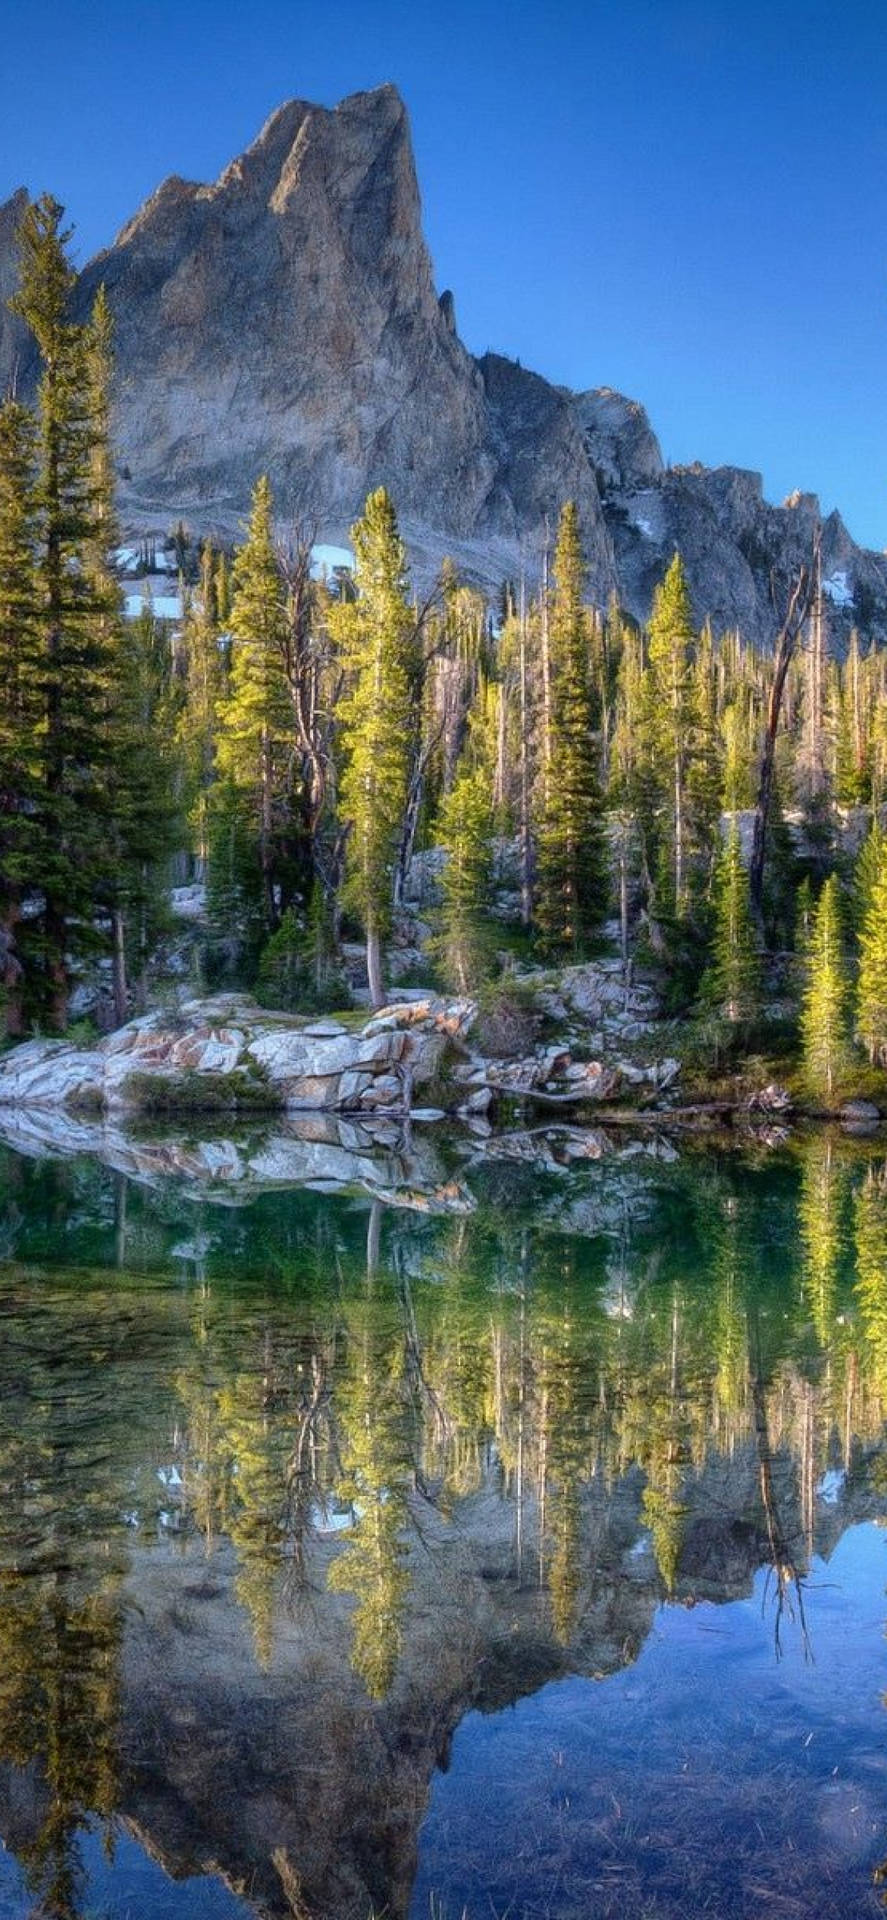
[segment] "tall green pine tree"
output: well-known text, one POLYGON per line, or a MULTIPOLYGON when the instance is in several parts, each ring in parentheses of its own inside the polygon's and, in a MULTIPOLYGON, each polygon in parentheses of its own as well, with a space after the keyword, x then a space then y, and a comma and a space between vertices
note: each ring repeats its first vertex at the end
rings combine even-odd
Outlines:
POLYGON ((806 956, 806 976, 800 1022, 804 1071, 811 1091, 829 1101, 833 1099, 849 1061, 849 989, 843 944, 838 876, 832 874, 824 884, 814 913, 812 930, 806 956))
POLYGON ((550 729, 551 752, 546 779, 547 791, 538 838, 537 920, 544 942, 551 948, 575 953, 584 949, 603 919, 608 901, 608 872, 596 746, 592 730, 591 653, 589 619, 583 600, 585 572, 577 509, 569 502, 561 514, 554 564, 555 583, 550 615, 551 706, 550 729))

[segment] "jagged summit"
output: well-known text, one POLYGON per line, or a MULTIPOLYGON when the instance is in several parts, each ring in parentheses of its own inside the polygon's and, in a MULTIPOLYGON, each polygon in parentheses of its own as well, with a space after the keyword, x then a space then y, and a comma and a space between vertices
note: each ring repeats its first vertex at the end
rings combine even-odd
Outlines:
MULTIPOLYGON (((240 527, 257 474, 269 472, 281 515, 308 511, 326 539, 341 540, 374 485, 390 487, 420 575, 436 567, 445 552, 489 586, 518 571, 536 572, 545 535, 566 497, 576 499, 583 525, 592 595, 603 605, 613 592, 641 619, 676 545, 687 561, 697 616, 765 640, 774 629, 769 576, 804 551, 819 507, 804 493, 775 508, 762 498, 760 478, 737 469, 667 468, 643 407, 605 386, 575 394, 497 354, 473 358, 458 337, 453 294, 438 294, 424 234, 407 111, 396 87, 388 84, 327 109, 296 98, 275 109, 252 144, 208 185, 170 175, 79 278, 75 301, 84 315, 103 280, 116 322, 116 429, 123 516, 134 532, 164 526, 182 514, 198 528, 232 534, 240 527)), ((858 549, 835 514, 825 521, 823 559, 838 643, 855 619, 866 631, 887 635, 887 560, 858 549)), ((16 279, 15 233, 27 197, 22 189, 0 209, 0 388, 34 379, 24 329, 4 305, 16 279)))

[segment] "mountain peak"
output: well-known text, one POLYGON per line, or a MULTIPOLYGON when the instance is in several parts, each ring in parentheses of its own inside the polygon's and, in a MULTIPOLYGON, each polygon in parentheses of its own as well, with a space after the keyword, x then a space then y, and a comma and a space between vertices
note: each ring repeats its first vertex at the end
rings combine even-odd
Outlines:
MULTIPOLYGON (((133 533, 163 528, 180 516, 224 538, 239 533, 256 477, 269 473, 280 519, 308 511, 324 539, 340 542, 373 487, 389 487, 421 577, 450 553, 469 575, 494 588, 505 577, 536 573, 562 503, 571 498, 579 507, 592 597, 603 606, 612 593, 640 620, 676 546, 685 556, 697 618, 766 641, 775 630, 769 578, 807 555, 818 504, 803 496, 787 510, 764 502, 759 478, 728 467, 667 469, 644 407, 603 384, 576 394, 496 354, 473 359, 457 336, 453 294, 438 295, 425 239, 407 110, 395 85, 387 84, 326 106, 291 98, 273 110, 252 143, 209 184, 169 176, 79 279, 74 310, 84 317, 103 282, 116 323, 115 439, 125 487, 120 507, 133 533)), ((832 613, 838 640, 856 617, 868 634, 887 634, 887 564, 857 548, 835 515, 823 524, 823 570, 846 583, 832 613)), ((8 296, 18 276, 14 234, 28 197, 22 190, 0 209, 0 292, 8 296)), ((33 378, 21 324, 0 308, 0 391, 18 369, 33 378)))

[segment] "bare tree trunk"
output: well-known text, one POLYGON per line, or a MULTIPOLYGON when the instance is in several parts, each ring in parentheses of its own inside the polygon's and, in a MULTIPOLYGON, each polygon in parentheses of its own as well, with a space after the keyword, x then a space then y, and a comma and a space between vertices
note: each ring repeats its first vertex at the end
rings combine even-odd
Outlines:
POLYGON ((24 1019, 23 996, 24 972, 16 954, 15 929, 20 917, 19 897, 14 893, 10 901, 4 918, 0 926, 0 985, 2 989, 5 1030, 8 1038, 16 1039, 24 1034, 24 1019))
POLYGON ((261 747, 262 761, 261 824, 261 862, 263 891, 268 927, 275 929, 277 922, 272 871, 272 845, 273 803, 270 737, 267 727, 263 727, 261 747))
POLYGON ((368 919, 366 931, 366 951, 368 982, 372 1008, 377 1009, 384 1004, 384 991, 382 982, 381 955, 378 927, 373 919, 368 919))
POLYGON ((750 902, 759 930, 763 923, 763 892, 767 834, 772 798, 775 747, 787 676, 810 605, 812 574, 808 567, 802 565, 792 587, 784 620, 776 643, 773 675, 763 747, 754 822, 752 853, 749 871, 750 902))
POLYGON ((679 741, 676 746, 674 764, 675 863, 675 908, 678 918, 682 910, 684 891, 684 822, 682 748, 679 741))
POLYGON ((118 905, 113 909, 112 918, 113 945, 112 970, 114 1013, 116 1025, 121 1026, 126 1022, 128 1011, 128 989, 126 955, 126 934, 124 914, 118 905))
POLYGON ((494 811, 498 814, 504 807, 506 776, 505 770, 506 756, 506 704, 504 684, 500 683, 498 689, 497 740, 496 765, 493 798, 494 811))
POLYGON ((620 907, 620 943, 623 978, 623 987, 627 996, 629 981, 629 918, 627 824, 624 818, 620 821, 619 834, 619 885, 620 907))

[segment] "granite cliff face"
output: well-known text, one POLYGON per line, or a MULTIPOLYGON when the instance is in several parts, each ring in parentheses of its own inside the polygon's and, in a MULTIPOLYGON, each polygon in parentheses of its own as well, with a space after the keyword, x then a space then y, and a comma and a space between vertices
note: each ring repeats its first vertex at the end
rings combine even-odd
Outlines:
MULTIPOLYGON (((580 505, 593 597, 603 605, 612 592, 640 619, 648 614, 652 590, 677 545, 687 561, 697 616, 764 640, 774 631, 769 579, 807 551, 819 504, 806 494, 778 509, 764 503, 759 476, 737 470, 667 469, 643 408, 607 388, 574 394, 495 354, 473 359, 458 338, 453 294, 437 295, 421 226, 419 197, 406 112, 395 88, 349 97, 333 111, 292 100, 273 114, 252 146, 210 186, 170 177, 81 275, 75 300, 83 313, 104 280, 117 326, 117 438, 124 517, 133 532, 164 527, 181 514, 199 529, 236 532, 258 472, 269 471, 282 516, 307 510, 326 538, 342 539, 371 486, 391 488, 419 575, 432 571, 446 551, 491 588, 521 567, 536 573, 545 533, 568 496, 580 505)), ((865 631, 887 636, 887 559, 858 550, 835 514, 824 525, 823 565, 838 645, 855 620, 865 631)), ((0 386, 33 380, 20 325, 5 309, 0 319, 0 386)), ((25 200, 21 191, 0 209, 0 295, 7 298, 15 280, 15 231, 25 200)))

